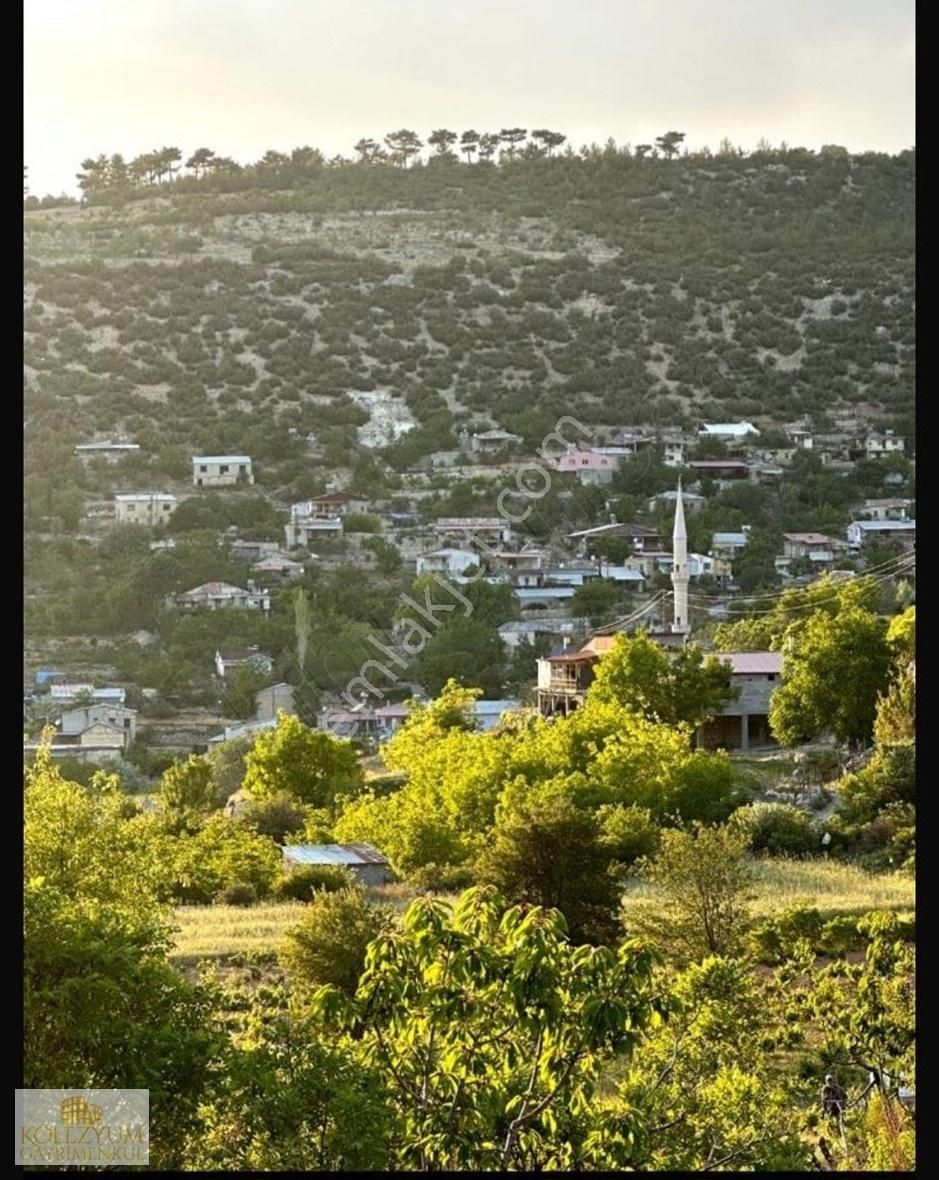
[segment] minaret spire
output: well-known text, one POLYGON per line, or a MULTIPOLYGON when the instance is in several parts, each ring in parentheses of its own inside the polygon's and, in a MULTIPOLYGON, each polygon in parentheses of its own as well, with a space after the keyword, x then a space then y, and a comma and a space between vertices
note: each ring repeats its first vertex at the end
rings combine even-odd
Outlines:
POLYGON ((673 633, 686 635, 689 631, 688 602, 689 577, 687 559, 687 537, 680 476, 678 482, 673 532, 673 564, 671 578, 673 589, 673 633))

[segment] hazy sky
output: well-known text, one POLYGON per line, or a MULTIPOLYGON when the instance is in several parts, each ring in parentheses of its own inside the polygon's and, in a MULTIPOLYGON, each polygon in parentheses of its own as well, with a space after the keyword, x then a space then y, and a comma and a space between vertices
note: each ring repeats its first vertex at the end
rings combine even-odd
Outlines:
POLYGON ((899 151, 914 144, 914 0, 25 0, 25 155, 32 193, 72 191, 80 159, 103 152, 131 156, 168 144, 189 152, 203 145, 243 162, 302 144, 349 155, 356 139, 407 126, 424 135, 433 128, 496 130, 503 126, 548 127, 564 132, 575 146, 613 136, 618 143, 646 142, 668 129, 685 130, 687 147, 716 146, 722 137, 749 148, 761 137, 812 147, 838 142, 853 150, 899 151))

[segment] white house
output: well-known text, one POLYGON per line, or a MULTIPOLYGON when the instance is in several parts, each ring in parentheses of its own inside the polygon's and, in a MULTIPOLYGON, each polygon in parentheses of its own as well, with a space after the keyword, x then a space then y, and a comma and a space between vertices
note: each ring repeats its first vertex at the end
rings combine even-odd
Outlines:
POLYGON ((310 505, 310 512, 305 514, 320 518, 332 518, 349 514, 356 514, 367 513, 372 503, 367 499, 344 492, 332 491, 317 496, 306 502, 310 505))
POLYGON ((168 493, 152 492, 142 493, 119 493, 114 495, 115 513, 117 524, 139 524, 149 526, 158 525, 169 519, 177 504, 176 496, 168 493))
POLYGON ((217 455, 215 456, 193 456, 192 461, 194 485, 198 487, 211 487, 230 486, 239 483, 253 484, 252 459, 246 455, 217 455))
MULTIPOLYGON (((678 494, 676 490, 668 490, 649 498, 646 502, 647 512, 668 511, 673 514, 678 494)), ((682 500, 686 514, 693 514, 702 508, 706 503, 706 498, 699 494, 682 489, 682 500)))
POLYGON ((341 516, 317 514, 313 499, 291 504, 289 523, 285 527, 286 547, 309 546, 311 539, 343 536, 343 524, 341 516))
POLYGON ((490 454, 497 453, 507 447, 522 441, 521 436, 499 429, 495 429, 473 434, 469 440, 469 449, 472 453, 481 454, 490 454))
POLYGON ((510 522, 502 517, 446 517, 437 519, 433 528, 438 539, 442 541, 450 539, 466 543, 476 537, 491 543, 506 543, 512 541, 512 530, 510 522))
POLYGON ((77 445, 74 449, 74 455, 82 461, 86 461, 95 458, 103 458, 107 463, 112 464, 127 456, 139 453, 141 448, 138 444, 122 441, 103 440, 103 441, 81 444, 77 445))
POLYGON ((175 598, 175 605, 185 610, 235 608, 269 611, 271 606, 270 592, 265 589, 257 589, 251 585, 246 589, 222 582, 209 582, 178 595, 175 598))
POLYGON ((241 667, 250 666, 263 675, 269 674, 273 668, 273 661, 271 657, 261 652, 255 647, 231 649, 218 649, 215 654, 215 665, 218 676, 224 679, 229 673, 241 667))
POLYGON ((123 705, 125 700, 125 690, 121 687, 113 687, 95 688, 91 683, 59 683, 50 685, 49 700, 61 703, 70 703, 84 697, 89 699, 89 703, 112 704, 123 705))
POLYGON ((747 421, 731 423, 703 424, 698 433, 700 438, 715 438, 722 441, 733 442, 740 441, 751 435, 755 437, 760 433, 754 425, 747 421))
POLYGON ((262 578, 267 579, 286 581, 303 575, 305 568, 303 564, 295 561, 282 554, 274 554, 266 557, 250 566, 251 571, 262 578))
POLYGON ((430 573, 438 573, 458 580, 468 568, 479 566, 483 559, 479 553, 471 550, 449 547, 442 547, 419 555, 416 559, 416 573, 418 577, 430 573))
POLYGON ((863 520, 851 522, 847 530, 847 541, 852 548, 859 549, 870 540, 898 542, 911 549, 915 544, 916 520, 886 520, 863 520))
POLYGON ((893 454, 903 454, 905 449, 905 442, 903 438, 898 436, 890 429, 882 433, 878 432, 869 432, 862 441, 863 450, 867 458, 878 458, 893 454))
POLYGON ((746 546, 748 529, 738 532, 715 532, 712 536, 711 548, 710 552, 712 556, 732 559, 735 554, 746 546))
POLYGON ((59 730, 62 735, 78 735, 87 733, 92 726, 104 724, 123 734, 123 749, 129 749, 136 737, 137 711, 119 704, 97 703, 74 708, 62 713, 59 723, 59 730))
POLYGON ((909 498, 891 497, 887 498, 879 498, 865 499, 862 506, 857 511, 859 516, 871 520, 905 520, 909 509, 913 506, 913 500, 909 498))

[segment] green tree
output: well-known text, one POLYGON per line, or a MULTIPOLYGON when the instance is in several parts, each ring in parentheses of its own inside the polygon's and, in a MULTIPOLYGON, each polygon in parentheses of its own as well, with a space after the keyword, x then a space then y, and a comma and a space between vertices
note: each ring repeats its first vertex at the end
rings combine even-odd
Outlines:
POLYGON ((241 789, 246 771, 245 757, 253 745, 254 739, 247 734, 215 745, 210 748, 206 756, 211 768, 212 778, 217 791, 216 798, 222 802, 241 789))
POLYGON ((783 682, 771 698, 769 719, 773 735, 783 744, 792 745, 829 731, 838 741, 859 744, 868 742, 872 735, 878 696, 887 685, 890 659, 885 620, 860 607, 850 607, 831 618, 827 613, 816 613, 783 641, 783 682))
POLYGON ((181 903, 209 904, 224 890, 234 886, 250 886, 259 899, 269 894, 282 865, 282 854, 274 841, 218 813, 209 818, 195 834, 181 836, 175 843, 173 868, 175 876, 173 899, 181 903))
POLYGON ((413 677, 432 695, 439 693, 449 679, 455 679, 466 685, 478 686, 488 699, 498 699, 503 692, 505 676, 504 649, 501 638, 494 627, 473 617, 467 618, 459 617, 442 627, 427 640, 413 664, 413 677))
POLYGON ((554 910, 510 908, 492 891, 473 889, 464 894, 453 910, 439 901, 417 899, 404 915, 401 933, 372 943, 355 997, 350 1000, 334 988, 322 988, 315 998, 316 1009, 332 1029, 354 1031, 356 1051, 377 1065, 396 1116, 389 1164, 407 1170, 544 1170, 577 1168, 584 1154, 570 1125, 585 1125, 601 1069, 615 1052, 628 1061, 646 1027, 661 1016, 664 1006, 653 981, 654 955, 636 942, 625 943, 616 953, 607 948, 572 947, 566 938, 563 918, 554 910))
POLYGON ((348 995, 354 995, 364 968, 367 948, 377 938, 390 928, 390 918, 387 910, 369 903, 363 889, 355 887, 328 892, 319 890, 308 904, 299 923, 288 931, 279 954, 280 961, 293 985, 300 989, 332 985, 348 995))
POLYGON ((696 727, 736 697, 738 691, 731 687, 727 666, 715 656, 706 656, 697 645, 691 644, 672 652, 663 649, 643 632, 633 636, 618 634, 612 649, 600 659, 593 684, 588 691, 589 697, 598 701, 620 704, 641 714, 650 720, 671 726, 682 724, 696 727))
POLYGON ((610 621, 615 614, 624 610, 624 599, 620 587, 610 579, 596 578, 588 581, 576 588, 571 600, 571 613, 576 618, 588 618, 592 626, 598 626, 610 621))
POLYGON ((427 141, 435 149, 438 156, 452 156, 453 154, 450 149, 457 140, 457 133, 446 129, 439 129, 431 132, 427 141))
POLYGON ((605 943, 614 939, 618 925, 619 886, 607 870, 611 858, 600 839, 600 829, 596 816, 577 807, 568 797, 546 784, 502 808, 488 843, 475 867, 480 882, 494 885, 509 902, 559 909, 564 915, 572 942, 605 943))
POLYGON ((709 955, 729 955, 736 949, 748 919, 747 905, 751 875, 745 856, 747 836, 729 827, 706 827, 699 824, 690 831, 664 830, 659 853, 643 867, 643 876, 657 891, 657 902, 650 910, 635 909, 628 912, 626 920, 628 926, 648 935, 672 953, 677 960, 697 961, 709 955))
POLYGON ((307 809, 297 802, 296 798, 285 791, 269 798, 249 800, 238 818, 240 822, 258 834, 268 837, 277 844, 284 845, 287 837, 303 830, 307 819, 307 809))
POLYGON ((351 795, 361 788, 364 778, 355 749, 349 741, 336 738, 324 731, 310 729, 297 718, 280 713, 276 727, 259 734, 245 759, 246 771, 243 786, 250 794, 260 799, 267 799, 285 792, 300 801, 315 807, 331 807, 339 797, 351 795))
POLYGON ((463 132, 460 138, 460 150, 467 158, 467 163, 471 163, 471 157, 478 147, 480 139, 479 133, 474 130, 468 130, 463 132))
POLYGON ((877 701, 873 732, 876 746, 882 746, 915 740, 915 717, 916 701, 915 678, 915 665, 911 662, 890 685, 886 692, 879 697, 877 701))
POLYGON ((269 677, 248 663, 236 668, 225 678, 225 687, 222 695, 221 706, 224 715, 229 718, 246 719, 254 716, 256 709, 255 697, 257 692, 268 683, 269 677))
POLYGON ((667 159, 671 159, 677 154, 681 144, 685 138, 685 133, 683 133, 671 130, 656 138, 656 145, 662 153, 667 159))
POLYGON ((207 757, 200 755, 191 755, 184 761, 178 761, 168 768, 161 779, 159 796, 163 814, 170 830, 177 832, 196 831, 208 815, 221 805, 220 794, 213 772, 213 766, 207 757))
POLYGON ((410 158, 420 152, 423 145, 421 140, 413 130, 402 129, 397 131, 388 133, 384 138, 391 160, 405 168, 410 158))

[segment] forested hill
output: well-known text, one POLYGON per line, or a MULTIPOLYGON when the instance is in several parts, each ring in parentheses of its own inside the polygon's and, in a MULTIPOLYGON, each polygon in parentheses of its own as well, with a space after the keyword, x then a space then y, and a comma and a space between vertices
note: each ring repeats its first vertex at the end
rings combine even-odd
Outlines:
POLYGON ((316 154, 155 183, 145 190, 108 189, 87 204, 26 211, 26 387, 28 500, 46 512, 67 489, 75 443, 120 435, 139 442, 149 484, 186 479, 192 453, 247 452, 254 457, 259 486, 289 497, 320 490, 329 471, 351 465, 365 479, 377 459, 400 471, 431 452, 455 447, 460 426, 499 425, 535 447, 562 412, 613 430, 636 421, 756 420, 786 422, 808 412, 818 423, 841 406, 910 431, 914 382, 914 153, 851 155, 839 148, 642 159, 611 147, 582 154, 464 163, 448 154, 410 166, 324 161, 316 154), (369 413, 354 396, 371 390, 400 399, 399 424, 417 423, 406 433, 360 433, 369 413), (305 438, 312 431, 319 447, 311 460, 305 438))

